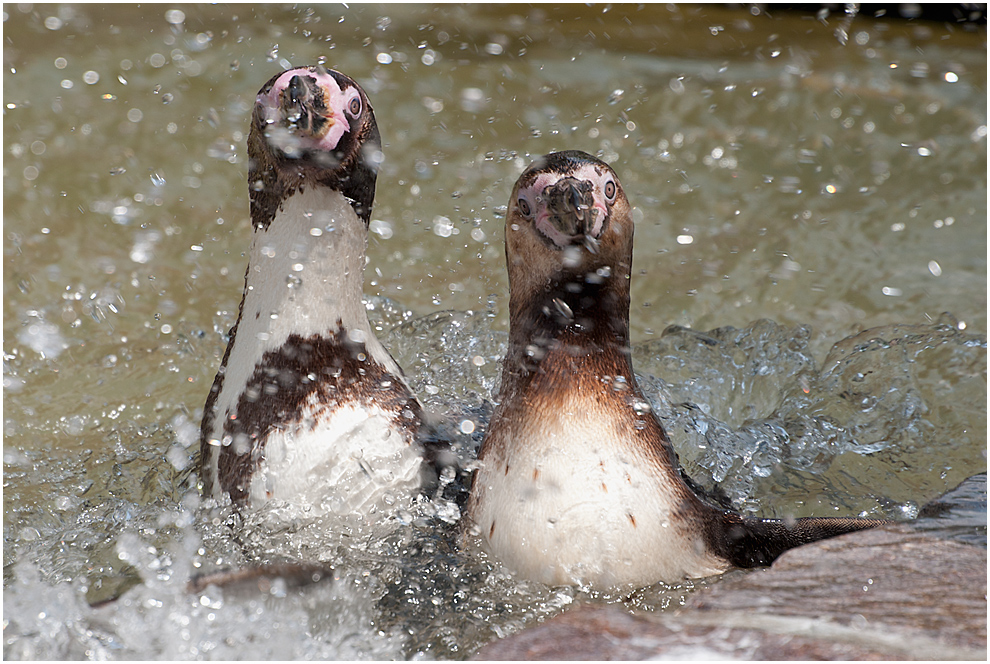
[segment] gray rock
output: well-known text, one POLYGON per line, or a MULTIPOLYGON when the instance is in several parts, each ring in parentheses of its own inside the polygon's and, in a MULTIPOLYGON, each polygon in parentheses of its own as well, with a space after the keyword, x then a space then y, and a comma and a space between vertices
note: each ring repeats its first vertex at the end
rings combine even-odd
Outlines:
POLYGON ((985 659, 987 650, 987 549, 934 537, 905 525, 894 525, 819 542, 786 552, 768 569, 734 573, 689 598, 684 607, 673 614, 632 614, 613 606, 583 605, 528 630, 486 646, 475 655, 476 659, 563 659, 586 660, 644 659, 763 659, 786 660, 819 659, 985 659))

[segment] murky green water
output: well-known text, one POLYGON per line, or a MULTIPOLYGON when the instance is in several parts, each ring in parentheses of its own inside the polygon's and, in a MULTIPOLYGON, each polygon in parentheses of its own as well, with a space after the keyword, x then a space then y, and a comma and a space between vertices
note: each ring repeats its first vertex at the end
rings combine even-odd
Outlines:
MULTIPOLYGON (((244 139, 256 89, 284 66, 323 62, 359 80, 372 99, 385 144, 370 243, 366 293, 395 303, 376 313, 383 334, 425 401, 442 412, 474 408, 482 427, 508 322, 501 215, 512 183, 532 157, 557 149, 585 149, 611 162, 638 213, 632 319, 637 371, 669 382, 651 394, 701 405, 707 421, 674 409, 667 425, 691 472, 726 482, 749 510, 840 508, 854 513, 897 514, 986 469, 987 50, 985 28, 858 18, 850 21, 684 7, 365 6, 292 9, 264 6, 196 7, 6 5, 4 16, 4 616, 45 614, 5 628, 5 657, 67 657, 464 656, 480 643, 552 614, 573 600, 574 594, 517 584, 475 560, 462 568, 457 556, 403 541, 367 560, 342 566, 340 583, 298 598, 186 600, 181 588, 191 566, 239 560, 220 530, 197 526, 196 498, 174 476, 195 446, 201 409, 239 302, 249 237, 244 139), (90 610, 83 599, 106 596, 136 569, 146 581, 115 608, 90 610), (713 355, 683 331, 660 335, 670 323, 703 330, 734 325, 713 355), (778 450, 756 429, 782 427, 792 444, 778 450), (865 329, 894 325, 871 339, 841 340, 865 329), (724 459, 751 443, 753 454, 730 468, 724 459), (242 637, 253 629, 270 637, 263 648, 242 637), (415 320, 442 310, 472 311, 433 320, 415 320), (327 614, 335 601, 356 609, 327 614)), ((690 589, 653 590, 630 605, 659 610, 690 589)), ((442 530, 419 534, 441 548, 450 545, 442 530)))

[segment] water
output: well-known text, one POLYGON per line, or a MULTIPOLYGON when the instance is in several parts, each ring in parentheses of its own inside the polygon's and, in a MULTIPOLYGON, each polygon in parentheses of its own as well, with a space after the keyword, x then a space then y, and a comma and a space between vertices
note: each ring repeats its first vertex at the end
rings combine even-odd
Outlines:
MULTIPOLYGON (((268 550, 251 528, 230 532, 227 513, 202 510, 190 475, 201 411, 239 302, 249 239, 244 143, 254 92, 282 67, 323 61, 361 81, 373 102, 386 147, 371 231, 366 289, 372 320, 419 394, 467 459, 478 445, 491 411, 507 329, 502 216, 511 184, 533 156, 557 149, 584 149, 613 163, 637 212, 631 319, 635 366, 650 404, 667 426, 683 463, 703 485, 719 484, 743 511, 763 515, 856 514, 912 518, 924 503, 986 468, 986 32, 969 26, 756 15, 710 7, 355 7, 351 8, 10 6, 4 12, 4 658, 456 658, 590 597, 586 592, 517 582, 484 556, 456 548, 456 511, 444 500, 419 504, 393 537, 325 548, 318 523, 291 523, 268 550), (334 578, 303 589, 284 586, 186 593, 190 574, 293 553, 315 554, 334 568, 334 578)), ((965 505, 929 527, 985 546, 985 481, 965 505)), ((673 607, 708 581, 591 598, 651 612, 673 607)))

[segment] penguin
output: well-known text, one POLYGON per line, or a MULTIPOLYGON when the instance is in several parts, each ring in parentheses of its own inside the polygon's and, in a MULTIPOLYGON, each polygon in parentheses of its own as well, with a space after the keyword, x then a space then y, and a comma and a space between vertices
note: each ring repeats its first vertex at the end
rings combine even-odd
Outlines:
POLYGON ((379 130, 368 96, 354 80, 343 74, 317 66, 289 69, 271 78, 257 94, 248 139, 250 209, 253 237, 238 316, 205 405, 201 428, 200 473, 204 496, 220 501, 226 497, 239 509, 257 510, 273 500, 308 515, 335 514, 371 515, 416 493, 423 480, 423 449, 417 440, 424 412, 397 364, 372 331, 362 298, 368 228, 382 154, 379 130))
POLYGON ((805 543, 880 525, 884 520, 853 518, 804 518, 789 520, 750 518, 714 504, 681 469, 669 438, 638 387, 631 363, 629 328, 630 287, 634 228, 630 204, 612 167, 580 150, 547 154, 529 166, 514 185, 506 213, 505 242, 510 291, 510 338, 494 412, 483 440, 466 510, 467 532, 518 575, 551 585, 577 585, 587 587, 638 587, 717 575, 730 569, 769 565, 781 552, 805 543))

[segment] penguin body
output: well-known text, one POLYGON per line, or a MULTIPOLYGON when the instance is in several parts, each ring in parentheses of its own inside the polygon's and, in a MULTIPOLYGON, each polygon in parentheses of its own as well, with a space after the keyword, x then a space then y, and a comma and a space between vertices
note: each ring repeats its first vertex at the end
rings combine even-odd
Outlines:
POLYGON ((748 518, 708 503, 681 471, 669 439, 637 385, 631 362, 629 335, 629 291, 634 230, 630 205, 612 168, 584 152, 551 153, 530 166, 515 184, 506 215, 506 251, 510 288, 510 336, 496 408, 482 444, 467 509, 470 530, 511 569, 524 576, 553 585, 640 586, 718 574, 734 566, 768 565, 783 551, 799 544, 882 524, 880 520, 808 518, 792 522, 748 518))

